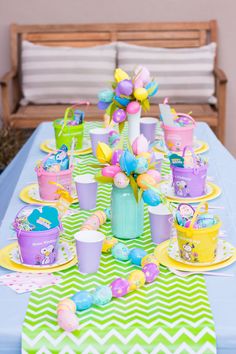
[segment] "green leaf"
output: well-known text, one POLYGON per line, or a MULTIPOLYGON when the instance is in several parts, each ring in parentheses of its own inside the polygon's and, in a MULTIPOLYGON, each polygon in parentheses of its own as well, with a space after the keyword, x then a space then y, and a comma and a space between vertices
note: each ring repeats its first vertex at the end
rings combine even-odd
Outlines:
POLYGON ((95 175, 95 179, 97 182, 104 183, 109 183, 113 184, 113 180, 112 178, 103 176, 99 173, 100 174, 95 175))
POLYGON ((137 203, 138 203, 138 188, 137 184, 132 175, 130 175, 130 183, 131 187, 133 190, 134 195, 137 203))
POLYGON ((124 137, 122 136, 120 139, 120 140, 116 146, 116 149, 120 149, 123 150, 124 141, 124 137))
POLYGON ((142 197, 143 191, 144 190, 140 189, 138 191, 138 201, 139 203, 142 197))
POLYGON ((102 164, 89 164, 88 167, 96 168, 100 168, 100 169, 108 165, 102 164))
POLYGON ((120 123, 119 124, 119 133, 121 134, 123 130, 125 125, 125 121, 124 121, 120 123))
POLYGON ((144 102, 143 100, 141 104, 144 111, 149 111, 150 109, 150 104, 148 99, 145 99, 144 102))
POLYGON ((115 82, 111 82, 111 85, 114 90, 116 89, 117 85, 118 84, 114 81, 115 82))

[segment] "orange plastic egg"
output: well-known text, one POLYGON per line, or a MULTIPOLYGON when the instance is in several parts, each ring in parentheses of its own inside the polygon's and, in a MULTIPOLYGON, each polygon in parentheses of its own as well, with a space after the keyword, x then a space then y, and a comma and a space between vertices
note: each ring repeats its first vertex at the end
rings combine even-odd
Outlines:
POLYGON ((154 186, 156 185, 156 181, 155 181, 154 177, 146 173, 143 174, 138 176, 137 181, 138 186, 144 190, 146 190, 149 188, 149 184, 150 186, 154 186))

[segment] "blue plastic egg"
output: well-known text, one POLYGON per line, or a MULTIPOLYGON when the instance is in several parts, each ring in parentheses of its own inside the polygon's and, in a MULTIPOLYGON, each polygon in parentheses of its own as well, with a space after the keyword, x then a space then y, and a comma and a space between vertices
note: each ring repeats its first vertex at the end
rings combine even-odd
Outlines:
POLYGON ((147 159, 143 158, 145 157, 139 157, 141 158, 137 158, 137 166, 135 170, 135 171, 137 174, 141 174, 145 173, 148 169, 148 163, 147 159))
POLYGON ((145 87, 148 92, 148 95, 151 97, 155 95, 158 91, 158 84, 156 82, 152 81, 150 82, 145 86, 147 87, 145 87))
POLYGON ((78 311, 82 311, 87 309, 91 307, 93 302, 93 298, 92 294, 87 291, 80 291, 71 297, 71 300, 75 302, 76 306, 76 310, 78 311))
POLYGON ((151 206, 156 206, 160 204, 161 202, 161 200, 158 194, 153 191, 149 189, 148 189, 144 191, 143 192, 142 197, 144 202, 148 205, 151 206))
POLYGON ((144 250, 140 248, 133 248, 129 253, 129 259, 131 260, 132 264, 134 264, 138 266, 141 266, 141 262, 143 257, 146 256, 147 252, 144 250))
POLYGON ((112 298, 112 292, 110 287, 108 286, 101 286, 97 288, 96 288, 93 294, 93 303, 98 306, 102 306, 110 302, 112 298))
POLYGON ((130 100, 124 97, 115 96, 114 99, 117 103, 124 107, 125 107, 129 104, 130 100))
POLYGON ((117 259, 118 260, 123 261, 127 261, 129 258, 129 250, 127 246, 126 248, 126 245, 120 242, 119 241, 112 249, 112 253, 113 257, 117 259))
POLYGON ((210 227, 217 223, 217 221, 216 221, 214 216, 207 213, 206 214, 202 214, 198 216, 197 221, 196 223, 198 228, 205 228, 210 227))

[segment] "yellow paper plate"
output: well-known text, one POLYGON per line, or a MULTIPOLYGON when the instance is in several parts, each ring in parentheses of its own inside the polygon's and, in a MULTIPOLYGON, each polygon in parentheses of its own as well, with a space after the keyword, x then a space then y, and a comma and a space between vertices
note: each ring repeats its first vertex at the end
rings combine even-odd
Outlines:
POLYGON ((34 273, 38 272, 42 273, 55 272, 70 268, 70 267, 74 266, 77 262, 77 258, 76 256, 69 262, 59 266, 55 267, 44 267, 39 269, 37 268, 21 265, 18 264, 11 261, 10 256, 11 251, 17 246, 17 242, 8 245, 2 249, 0 251, 0 266, 7 269, 19 272, 30 272, 34 273))
MULTIPOLYGON (((215 184, 211 182, 207 182, 208 187, 212 188, 211 189, 211 192, 208 194, 204 196, 193 198, 182 198, 174 196, 166 196, 167 200, 177 203, 198 203, 204 201, 208 201, 212 200, 216 198, 221 194, 221 190, 220 187, 215 184)), ((163 181, 158 184, 159 185, 160 185, 164 183, 168 183, 165 181, 163 181)))
POLYGON ((168 252, 169 240, 167 240, 156 247, 155 252, 154 252, 156 256, 158 259, 159 263, 169 268, 173 268, 181 271, 193 271, 198 272, 214 270, 219 269, 226 267, 230 265, 236 261, 236 248, 234 248, 234 252, 232 256, 228 259, 220 263, 214 264, 215 265, 201 266, 191 265, 178 262, 173 259, 169 257, 168 252))
MULTIPOLYGON (((197 140, 197 142, 199 146, 200 147, 195 148, 194 150, 195 154, 199 154, 204 153, 209 150, 209 146, 206 142, 199 140, 197 140)), ((161 153, 166 156, 167 156, 166 152, 159 148, 155 146, 154 149, 156 152, 161 153)), ((176 154, 182 155, 182 152, 172 152, 176 154)))
MULTIPOLYGON (((29 191, 36 186, 37 186, 37 183, 32 183, 34 184, 30 184, 23 188, 20 193, 19 196, 22 201, 29 204, 33 204, 46 205, 53 206, 55 205, 57 201, 51 201, 53 202, 47 201, 40 201, 31 197, 29 194, 29 191)), ((77 197, 73 199, 73 203, 79 202, 77 197)))
MULTIPOLYGON (((48 145, 48 143, 53 139, 48 139, 44 141, 40 144, 40 148, 43 152, 50 153, 54 151, 54 149, 50 148, 48 145)), ((92 153, 92 149, 90 146, 89 148, 77 150, 76 149, 74 153, 76 156, 81 155, 85 155, 91 153, 92 153)), ((68 151, 69 156, 70 155, 70 151, 68 151)))

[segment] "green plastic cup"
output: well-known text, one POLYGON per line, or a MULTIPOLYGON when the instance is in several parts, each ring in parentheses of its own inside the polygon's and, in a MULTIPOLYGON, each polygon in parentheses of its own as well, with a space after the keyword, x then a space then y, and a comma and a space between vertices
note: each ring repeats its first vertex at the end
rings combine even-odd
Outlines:
POLYGON ((61 117, 60 119, 56 119, 53 123, 54 131, 55 132, 56 148, 59 149, 64 143, 67 147, 69 151, 70 150, 72 143, 73 137, 75 140, 75 150, 78 150, 82 148, 83 144, 84 127, 84 123, 77 125, 67 125, 68 120, 73 120, 68 116, 71 114, 73 119, 74 113, 74 112, 72 108, 67 108, 65 112, 63 125, 60 124, 61 120, 61 117))

